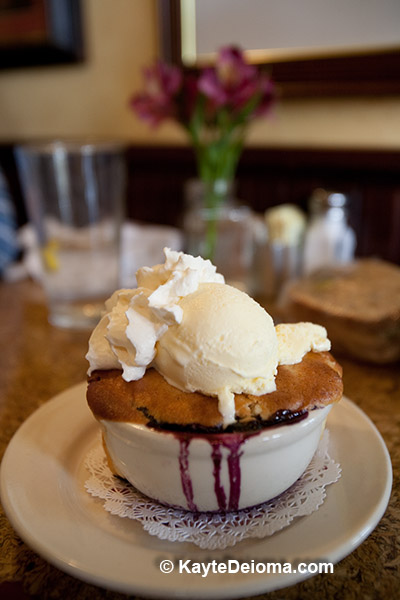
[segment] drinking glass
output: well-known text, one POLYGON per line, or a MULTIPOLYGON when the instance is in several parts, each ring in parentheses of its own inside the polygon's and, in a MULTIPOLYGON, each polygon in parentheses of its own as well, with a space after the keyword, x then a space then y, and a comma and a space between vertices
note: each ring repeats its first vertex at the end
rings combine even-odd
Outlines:
POLYGON ((16 148, 16 159, 29 218, 35 229, 43 267, 42 280, 48 302, 50 322, 57 326, 73 328, 89 328, 97 323, 104 305, 104 301, 119 285, 119 256, 120 234, 125 192, 125 156, 123 144, 109 142, 67 141, 53 141, 44 143, 22 145, 16 148))

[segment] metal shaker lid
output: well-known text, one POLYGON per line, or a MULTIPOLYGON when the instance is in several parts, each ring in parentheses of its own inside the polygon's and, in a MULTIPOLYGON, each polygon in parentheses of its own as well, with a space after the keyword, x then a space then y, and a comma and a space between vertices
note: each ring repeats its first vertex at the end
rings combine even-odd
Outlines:
POLYGON ((326 190, 322 188, 316 188, 313 192, 310 198, 309 207, 312 212, 318 212, 326 210, 332 208, 346 208, 348 204, 348 199, 344 194, 339 192, 326 190))

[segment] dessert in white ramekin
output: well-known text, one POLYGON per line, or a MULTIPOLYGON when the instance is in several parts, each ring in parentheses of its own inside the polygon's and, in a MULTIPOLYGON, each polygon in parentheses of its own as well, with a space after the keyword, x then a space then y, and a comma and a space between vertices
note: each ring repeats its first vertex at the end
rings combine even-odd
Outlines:
POLYGON ((132 423, 104 420, 100 422, 108 455, 114 472, 125 478, 144 494, 162 503, 192 511, 233 511, 260 504, 278 495, 290 487, 302 474, 313 457, 324 429, 327 416, 332 406, 313 410, 299 422, 268 427, 255 432, 190 433, 179 431, 163 431, 132 423))
POLYGON ((316 450, 330 405, 340 400, 343 389, 341 367, 329 353, 330 343, 325 329, 312 323, 280 324, 275 327, 271 316, 248 295, 226 284, 210 261, 165 249, 165 264, 141 268, 137 274, 138 288, 131 290, 117 290, 106 303, 106 312, 90 337, 87 358, 89 362, 87 399, 90 408, 102 427, 104 446, 113 472, 125 478, 144 494, 163 503, 192 511, 234 511, 265 502, 289 488, 304 471, 316 450))

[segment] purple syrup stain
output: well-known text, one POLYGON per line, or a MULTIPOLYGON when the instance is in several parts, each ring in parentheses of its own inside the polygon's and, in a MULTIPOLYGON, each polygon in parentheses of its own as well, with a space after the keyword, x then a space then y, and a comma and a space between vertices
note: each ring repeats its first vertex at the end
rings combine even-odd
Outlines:
POLYGON ((189 470, 189 446, 192 439, 203 439, 211 445, 211 457, 213 464, 214 490, 220 512, 234 511, 238 510, 241 491, 241 476, 240 459, 243 453, 240 449, 248 438, 259 434, 267 428, 296 423, 308 417, 308 410, 302 410, 293 412, 289 410, 278 410, 264 423, 264 427, 242 431, 226 431, 222 433, 200 432, 186 432, 179 429, 169 429, 180 443, 179 465, 182 488, 189 510, 193 512, 199 512, 194 501, 193 486, 189 470), (225 490, 221 481, 221 473, 223 460, 222 447, 228 448, 227 462, 230 488, 228 503, 225 490))
POLYGON ((186 434, 182 432, 175 433, 180 445, 179 462, 180 473, 183 491, 190 511, 195 512, 198 510, 194 502, 193 487, 189 471, 189 446, 192 439, 202 439, 208 442, 211 447, 211 457, 213 464, 214 490, 220 512, 234 511, 238 510, 241 490, 241 479, 240 458, 243 452, 239 451, 241 447, 248 438, 258 434, 258 432, 241 432, 217 434, 212 434, 196 433, 186 434), (227 448, 228 452, 227 462, 230 488, 228 502, 225 490, 221 481, 221 472, 223 459, 222 452, 223 447, 227 448))
POLYGON ((232 441, 224 442, 224 446, 229 449, 228 464, 228 468, 230 483, 230 490, 228 510, 230 511, 234 511, 238 510, 241 488, 241 479, 240 458, 244 451, 240 452, 240 448, 244 442, 246 438, 237 439, 232 441))
POLYGON ((214 481, 214 489, 220 511, 226 511, 226 496, 225 491, 221 483, 221 469, 222 455, 220 442, 215 444, 211 444, 212 448, 213 471, 214 481))
POLYGON ((193 512, 197 512, 198 510, 193 500, 193 488, 191 479, 189 471, 189 448, 190 438, 188 438, 179 440, 180 446, 179 460, 179 464, 182 487, 188 506, 189 510, 193 512))

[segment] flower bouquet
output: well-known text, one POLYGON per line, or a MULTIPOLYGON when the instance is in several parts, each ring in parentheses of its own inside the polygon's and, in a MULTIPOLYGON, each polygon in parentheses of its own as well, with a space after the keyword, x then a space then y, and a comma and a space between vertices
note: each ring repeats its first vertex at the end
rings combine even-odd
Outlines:
POLYGON ((209 219, 206 233, 205 248, 203 254, 205 258, 213 258, 216 241, 216 219, 226 185, 233 182, 238 162, 242 151, 247 129, 251 122, 257 118, 269 113, 275 98, 275 87, 270 77, 255 66, 247 63, 241 50, 236 47, 230 46, 222 48, 219 52, 214 66, 201 69, 195 73, 191 71, 184 71, 178 67, 159 62, 144 71, 145 89, 130 100, 130 105, 139 117, 154 127, 166 120, 174 120, 186 130, 195 152, 198 175, 205 187, 205 207, 214 214, 214 218, 209 219))

